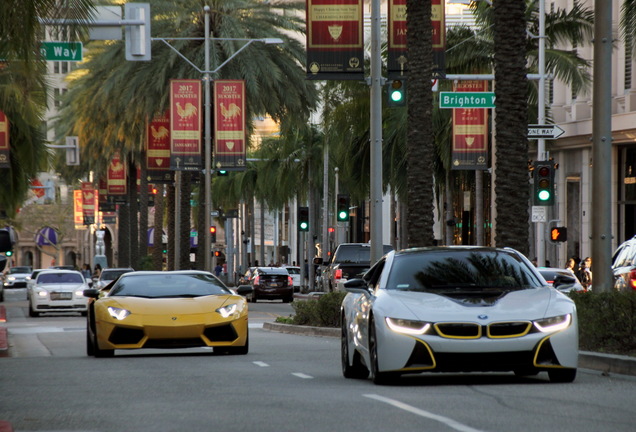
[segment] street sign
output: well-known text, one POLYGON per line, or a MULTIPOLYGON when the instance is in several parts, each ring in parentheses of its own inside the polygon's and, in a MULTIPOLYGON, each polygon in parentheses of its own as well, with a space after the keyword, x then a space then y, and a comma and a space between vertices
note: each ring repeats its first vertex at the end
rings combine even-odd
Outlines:
POLYGON ((46 61, 71 61, 78 62, 83 60, 83 54, 82 50, 83 46, 81 42, 41 42, 40 48, 40 52, 46 61))
POLYGON ((533 124, 528 126, 528 139, 538 139, 542 138, 547 139, 555 139, 559 137, 566 132, 558 126, 554 124, 548 125, 543 125, 533 124))
POLYGON ((440 108, 495 108, 495 92, 440 92, 440 108))
POLYGON ((532 208, 531 221, 534 222, 547 222, 547 208, 544 206, 534 206, 533 204, 532 208))

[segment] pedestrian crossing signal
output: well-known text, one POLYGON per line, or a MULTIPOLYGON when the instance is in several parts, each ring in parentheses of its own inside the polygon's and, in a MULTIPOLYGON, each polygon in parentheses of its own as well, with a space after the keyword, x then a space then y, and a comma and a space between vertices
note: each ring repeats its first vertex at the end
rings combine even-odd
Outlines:
POLYGON ((551 229, 551 240, 554 242, 563 242, 567 241, 567 228, 565 227, 555 227, 551 229))

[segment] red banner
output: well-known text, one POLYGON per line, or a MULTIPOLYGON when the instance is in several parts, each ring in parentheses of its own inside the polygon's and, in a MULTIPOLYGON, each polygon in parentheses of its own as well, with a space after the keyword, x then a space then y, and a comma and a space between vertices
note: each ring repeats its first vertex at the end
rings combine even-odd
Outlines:
POLYGON ((214 163, 213 169, 244 169, 246 156, 245 95, 245 84, 243 80, 215 80, 214 85, 214 163))
POLYGON ((431 0, 432 10, 431 22, 433 29, 432 41, 433 57, 433 76, 436 78, 443 78, 445 75, 445 62, 446 40, 445 15, 445 0, 431 0))
POLYGON ((406 4, 406 0, 389 0, 388 9, 388 79, 395 79, 404 78, 408 70, 407 45, 407 30, 406 21, 407 17, 406 4))
POLYGON ((95 223, 95 205, 97 198, 97 192, 94 188, 92 182, 82 182, 81 188, 82 194, 82 205, 83 221, 85 225, 91 225, 95 223))
POLYGON ((155 116, 151 122, 149 122, 147 132, 147 147, 146 151, 147 159, 147 171, 168 171, 170 167, 170 112, 168 110, 162 114, 155 116))
MULTIPOLYGON (((452 152, 453 162, 452 169, 462 170, 483 169, 487 169, 488 143, 488 113, 487 109, 479 108, 459 108, 453 110, 453 147, 452 152)), ((454 87, 454 92, 481 92, 488 91, 488 81, 460 81, 454 87)))
POLYGON ((87 229, 84 224, 83 209, 82 190, 73 190, 74 202, 73 200, 74 208, 74 225, 76 230, 83 230, 87 229))
POLYGON ((9 121, 6 115, 0 110, 0 168, 10 168, 10 162, 9 158, 10 156, 9 133, 9 121))
POLYGON ((201 101, 201 80, 170 80, 170 129, 171 157, 170 170, 201 170, 202 166, 201 147, 202 124, 201 101))
POLYGON ((127 194, 126 175, 126 167, 120 158, 120 156, 117 152, 113 157, 107 171, 107 191, 108 195, 112 195, 119 196, 127 194))
POLYGON ((363 25, 363 0, 306 0, 307 30, 307 78, 312 79, 336 79, 341 80, 352 79, 359 80, 364 78, 363 25))

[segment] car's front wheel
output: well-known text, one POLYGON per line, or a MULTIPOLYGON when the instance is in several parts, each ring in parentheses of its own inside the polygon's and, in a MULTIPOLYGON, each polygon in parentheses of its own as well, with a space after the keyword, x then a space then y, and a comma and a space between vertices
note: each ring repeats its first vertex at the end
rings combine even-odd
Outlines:
POLYGON ((95 354, 95 348, 93 339, 91 336, 90 331, 87 327, 86 336, 86 351, 88 356, 94 356, 95 354))
POLYGON ((99 358, 112 357, 114 356, 114 349, 100 349, 97 340, 97 332, 96 330, 93 336, 93 344, 94 350, 93 352, 95 357, 99 358))
POLYGON ((244 346, 231 347, 215 348, 215 351, 219 350, 218 351, 225 354, 236 355, 244 355, 248 354, 249 350, 249 332, 246 336, 246 341, 244 346))
POLYGON ((349 346, 347 326, 344 315, 340 318, 342 323, 341 328, 341 357, 342 373, 345 378, 360 379, 365 379, 369 376, 369 371, 361 361, 358 353, 354 353, 353 360, 353 364, 349 364, 349 346))
POLYGON ((31 303, 29 303, 29 316, 32 317, 39 317, 40 315, 40 313, 35 311, 31 303))
POLYGON ((551 369, 548 371, 548 375, 551 382, 556 383, 570 383, 574 381, 577 373, 577 369, 551 369))
POLYGON ((371 365, 371 375, 373 383, 379 385, 387 384, 395 380, 399 375, 395 373, 385 372, 380 372, 378 362, 378 344, 374 318, 371 318, 368 331, 369 335, 368 345, 371 365))

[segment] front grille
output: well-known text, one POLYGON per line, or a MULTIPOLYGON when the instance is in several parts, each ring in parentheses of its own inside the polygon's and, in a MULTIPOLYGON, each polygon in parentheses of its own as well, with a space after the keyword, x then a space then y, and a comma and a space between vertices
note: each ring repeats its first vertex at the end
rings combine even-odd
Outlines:
POLYGON ((110 336, 109 339, 110 342, 115 345, 138 344, 144 336, 143 330, 123 327, 115 327, 110 336))
POLYGON ((435 371, 447 372, 492 371, 507 371, 524 368, 533 364, 533 353, 529 351, 524 352, 504 352, 482 353, 434 353, 437 365, 435 371))
POLYGON ((529 322, 502 322, 500 323, 493 323, 488 326, 487 335, 491 338, 510 338, 523 336, 529 332, 531 328, 532 324, 529 322))
POLYGON ((200 338, 188 338, 186 339, 150 339, 144 344, 144 348, 184 348, 203 347, 207 345, 200 338))
POLYGON ((61 300, 70 300, 74 297, 72 292, 55 292, 55 291, 50 293, 50 298, 52 301, 61 300))
POLYGON ((204 335, 212 342, 230 342, 235 340, 238 336, 234 328, 231 324, 221 326, 209 327, 204 330, 204 335))
POLYGON ((482 328, 479 324, 473 323, 438 323, 434 325, 436 330, 440 336, 448 338, 469 339, 476 339, 481 337, 482 333, 482 328))

